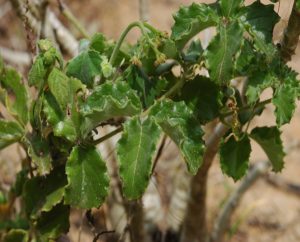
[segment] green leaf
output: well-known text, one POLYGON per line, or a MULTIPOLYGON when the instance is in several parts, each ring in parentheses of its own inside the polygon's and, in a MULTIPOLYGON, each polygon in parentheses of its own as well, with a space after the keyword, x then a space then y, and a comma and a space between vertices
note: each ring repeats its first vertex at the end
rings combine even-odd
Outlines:
POLYGON ((192 112, 184 102, 174 102, 170 100, 167 100, 156 103, 150 111, 150 115, 153 115, 158 123, 166 134, 174 141, 179 148, 183 157, 187 164, 188 169, 192 174, 196 174, 203 161, 204 146, 204 142, 202 138, 203 132, 198 122, 195 118, 192 112))
POLYGON ((169 59, 176 59, 178 56, 178 51, 176 45, 174 41, 168 38, 162 41, 161 46, 160 48, 162 53, 165 54, 166 58, 169 59))
POLYGON ((241 20, 246 30, 250 33, 255 43, 256 48, 266 54, 272 56, 275 48, 270 44, 272 43, 273 31, 275 25, 280 19, 278 15, 274 10, 274 4, 265 5, 256 0, 253 4, 244 8, 245 13, 241 16, 241 20))
POLYGON ((0 84, 6 89, 8 93, 11 92, 15 95, 14 101, 10 100, 8 96, 6 98, 6 106, 9 111, 14 115, 25 125, 27 124, 28 120, 28 105, 27 107, 28 98, 27 91, 25 87, 24 83, 22 83, 20 75, 13 69, 5 69, 4 74, 2 79, 0 76, 0 84))
POLYGON ((47 121, 52 125, 55 136, 63 137, 72 142, 76 141, 79 136, 80 138, 81 132, 80 127, 82 122, 82 118, 78 110, 78 102, 80 102, 82 98, 81 93, 79 93, 80 90, 85 91, 85 87, 79 80, 71 77, 68 81, 68 85, 67 87, 69 95, 69 100, 67 104, 66 110, 64 112, 58 103, 57 99, 53 95, 53 94, 49 92, 45 92, 45 97, 43 101, 43 110, 46 115, 47 121))
POLYGON ((262 66, 257 62, 261 60, 260 56, 261 54, 256 51, 253 47, 253 42, 247 39, 244 39, 240 50, 235 63, 235 76, 248 76, 252 71, 254 68, 256 71, 257 66, 262 66))
POLYGON ((42 128, 42 111, 43 105, 44 93, 42 92, 40 92, 40 94, 37 99, 32 101, 31 103, 30 110, 30 123, 33 129, 36 130, 41 130, 42 128))
MULTIPOLYGON (((142 67, 135 66, 131 65, 126 70, 124 74, 124 81, 128 82, 131 88, 136 91, 142 103, 144 108, 148 108, 154 103, 155 99, 161 96, 165 90, 168 90, 168 85, 172 86, 171 82, 172 83, 175 78, 171 77, 171 73, 165 78, 160 78, 156 76, 151 77, 147 75, 142 67)), ((157 67, 155 71, 155 75, 160 75, 165 71, 161 69, 164 69, 167 65, 167 68, 171 68, 173 66, 168 63, 164 63, 157 67)))
POLYGON ((91 87, 94 85, 94 81, 95 77, 100 75, 102 73, 101 70, 101 66, 102 58, 99 52, 98 52, 94 50, 89 50, 83 52, 76 57, 72 59, 69 63, 67 67, 67 75, 70 76, 74 77, 82 81, 87 87, 91 87))
POLYGON ((17 197, 21 196, 22 195, 23 187, 28 178, 28 170, 26 169, 21 169, 16 175, 15 181, 11 189, 11 192, 17 197))
POLYGON ((265 70, 257 70, 250 74, 248 78, 247 89, 246 94, 248 103, 251 105, 255 104, 259 99, 261 94, 266 88, 271 87, 274 81, 274 79, 273 75, 265 70))
POLYGON ((200 40, 198 39, 196 40, 191 42, 191 43, 186 52, 186 53, 183 54, 183 59, 187 62, 195 63, 199 63, 204 51, 200 40))
POLYGON ((64 120, 57 123, 54 128, 54 132, 55 136, 61 137, 65 137, 68 140, 72 142, 74 142, 77 140, 78 134, 78 133, 75 126, 73 122, 70 118, 65 118, 64 120))
POLYGON ((193 3, 189 6, 185 7, 181 7, 180 9, 174 16, 175 23, 172 28, 172 32, 171 37, 176 43, 178 48, 182 49, 191 38, 203 30, 209 27, 217 25, 219 21, 219 17, 215 8, 214 5, 200 4, 193 3))
POLYGON ((16 123, 14 122, 1 119, 0 120, 0 150, 10 145, 21 140, 21 139, 24 135, 25 134, 23 129, 16 123))
POLYGON ((69 78, 62 72, 58 69, 57 68, 53 68, 53 69, 49 75, 48 79, 48 83, 51 93, 53 94, 57 101, 60 106, 61 106, 62 110, 65 110, 67 105, 70 101, 70 91, 69 78))
POLYGON ((66 188, 65 197, 65 202, 73 206, 87 209, 95 207, 99 207, 104 201, 108 193, 109 181, 107 173, 107 169, 105 163, 102 159, 96 148, 96 147, 91 146, 89 147, 74 147, 67 162, 66 167, 66 171, 68 179, 68 184, 66 188))
POLYGON ((0 206, 7 203, 7 199, 5 195, 1 190, 0 192, 0 206))
POLYGON ((0 54, 0 77, 3 71, 5 66, 4 63, 2 56, 0 54))
POLYGON ((29 236, 28 237, 28 232, 24 230, 20 229, 12 229, 5 235, 4 240, 3 242, 28 242, 29 236))
POLYGON ((69 231, 70 223, 69 225, 69 220, 70 210, 69 206, 68 206, 60 204, 56 206, 50 211, 48 212, 43 212, 36 222, 36 229, 39 236, 40 241, 56 241, 56 240, 61 234, 66 233, 69 231))
MULTIPOLYGON (((8 219, 0 221, 0 230, 2 231, 7 230, 5 231, 12 230, 29 230, 29 224, 28 220, 22 217, 18 214, 12 219, 8 219)), ((15 242, 14 237, 12 237, 12 241, 14 241, 15 242)), ((17 240, 18 242, 23 240, 19 239, 21 240, 17 240)), ((26 242, 28 242, 27 239, 26 242)))
POLYGON ((278 128, 273 126, 274 127, 258 127, 252 130, 250 137, 256 141, 262 148, 268 157, 273 167, 273 171, 278 172, 282 170, 284 165, 284 158, 285 154, 283 149, 283 145, 280 137, 281 133, 279 129, 278 128))
POLYGON ((65 187, 62 187, 58 189, 46 196, 45 201, 45 203, 41 209, 42 212, 48 212, 52 210, 52 208, 59 204, 62 200, 64 196, 65 191, 65 187))
POLYGON ((290 122, 291 119, 296 108, 296 103, 295 105, 296 97, 296 90, 292 87, 288 85, 283 84, 276 90, 272 101, 276 108, 275 110, 276 120, 277 125, 280 126, 290 122))
POLYGON ((206 67, 208 68, 211 79, 218 84, 225 85, 229 83, 233 76, 234 62, 234 58, 242 43, 243 37, 243 32, 238 22, 232 22, 226 25, 220 24, 219 28, 219 32, 214 38, 209 45, 207 49, 205 54, 206 58, 206 67))
POLYGON ((90 49, 97 51, 101 54, 105 54, 104 53, 106 49, 106 40, 105 36, 101 33, 96 33, 96 35, 95 33, 91 39, 89 46, 90 49))
POLYGON ((120 169, 119 173, 122 181, 124 195, 129 199, 136 199, 142 196, 148 185, 152 169, 152 161, 156 148, 156 144, 160 135, 160 130, 159 128, 152 118, 148 118, 142 121, 137 116, 124 123, 124 131, 121 138, 118 143, 117 150, 118 160, 120 169))
POLYGON ((300 9, 300 0, 296 0, 295 2, 297 10, 299 11, 300 9))
POLYGON ((250 141, 247 135, 245 135, 241 140, 237 141, 235 140, 234 136, 232 136, 225 142, 223 141, 220 147, 220 158, 221 168, 224 173, 231 177, 236 181, 243 177, 245 174, 248 168, 249 159, 251 151, 251 148, 250 141))
POLYGON ((219 93, 220 91, 217 85, 208 78, 203 76, 196 76, 193 80, 186 82, 177 98, 174 100, 183 100, 189 107, 193 112, 198 121, 203 124, 216 118, 219 114, 219 93))
POLYGON ((44 98, 43 101, 43 112, 45 113, 47 120, 50 124, 54 126, 58 123, 64 119, 65 115, 63 111, 61 109, 57 101, 54 96, 51 92, 45 92, 44 98))
POLYGON ((30 86, 34 86, 38 88, 40 88, 44 81, 45 76, 46 74, 46 70, 43 63, 43 59, 42 56, 38 56, 34 62, 32 66, 28 75, 28 83, 30 86))
POLYGON ((235 13, 240 7, 244 1, 245 0, 221 0, 220 3, 222 12, 224 17, 229 17, 235 14, 235 13))
POLYGON ((53 127, 54 135, 60 137, 64 137, 68 140, 72 142, 73 142, 77 139, 78 135, 75 124, 73 123, 72 119, 63 113, 56 100, 52 94, 48 92, 49 93, 45 93, 45 98, 43 104, 43 110, 46 115, 47 119, 47 120, 53 127))
POLYGON ((134 90, 132 90, 126 82, 108 82, 96 87, 91 95, 87 99, 85 103, 81 106, 81 112, 83 116, 89 119, 90 123, 90 128, 84 133, 88 133, 92 129, 103 121, 116 117, 128 116, 132 116, 141 112, 142 107, 139 99, 134 90))
POLYGON ((25 205, 25 209, 27 216, 31 218, 31 219, 35 219, 39 216, 42 211, 49 211, 58 204, 62 201, 61 191, 66 186, 67 182, 66 176, 63 168, 57 168, 46 176, 39 176, 26 180, 23 190, 23 197, 25 205))
POLYGON ((35 164, 37 168, 38 174, 42 175, 46 175, 47 174, 51 171, 52 167, 52 160, 50 154, 48 141, 44 138, 37 134, 33 134, 29 139, 28 149, 28 153, 31 158, 33 162, 33 164, 35 164))
POLYGON ((78 52, 79 54, 83 52, 88 50, 89 49, 90 41, 91 40, 85 39, 81 39, 79 42, 79 48, 78 46, 79 51, 78 52))

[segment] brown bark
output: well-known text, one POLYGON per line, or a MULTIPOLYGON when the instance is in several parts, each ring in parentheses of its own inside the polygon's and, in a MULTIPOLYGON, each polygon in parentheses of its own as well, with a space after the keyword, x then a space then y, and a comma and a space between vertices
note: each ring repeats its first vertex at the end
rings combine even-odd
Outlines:
POLYGON ((127 217, 129 221, 129 228, 128 228, 130 235, 130 241, 133 242, 143 242, 145 241, 144 222, 144 213, 142 203, 140 200, 132 200, 134 201, 130 201, 126 202, 126 209, 127 217))
POLYGON ((289 20, 287 28, 285 30, 283 38, 281 42, 281 55, 284 61, 286 62, 290 61, 292 57, 295 53, 299 40, 300 32, 300 14, 299 9, 298 11, 294 5, 290 18, 289 19, 289 20))
POLYGON ((215 128, 212 134, 207 141, 207 148, 203 160, 203 164, 196 175, 191 181, 190 189, 191 188, 189 201, 188 202, 186 215, 183 224, 181 238, 180 242, 203 242, 207 241, 206 214, 206 202, 207 180, 208 172, 214 158, 218 150, 218 146, 221 139, 228 129, 224 124, 218 124, 215 128))

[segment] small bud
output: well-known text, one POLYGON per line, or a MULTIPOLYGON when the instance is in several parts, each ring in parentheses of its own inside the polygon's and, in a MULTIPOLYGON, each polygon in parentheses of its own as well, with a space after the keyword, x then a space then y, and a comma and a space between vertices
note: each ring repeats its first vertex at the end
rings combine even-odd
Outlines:
POLYGON ((101 57, 103 58, 102 63, 101 61, 101 66, 102 72, 104 77, 107 78, 111 77, 114 72, 115 72, 115 68, 110 64, 106 56, 101 57))
POLYGON ((141 67, 142 65, 142 63, 137 56, 133 56, 131 60, 131 63, 134 65, 141 67))
POLYGON ((160 53, 157 57, 156 61, 155 61, 154 65, 157 66, 161 64, 166 62, 166 55, 162 53, 160 53))
POLYGON ((49 49, 53 47, 52 43, 48 40, 44 39, 43 39, 39 41, 38 42, 38 46, 41 51, 41 52, 45 52, 49 50, 49 49))

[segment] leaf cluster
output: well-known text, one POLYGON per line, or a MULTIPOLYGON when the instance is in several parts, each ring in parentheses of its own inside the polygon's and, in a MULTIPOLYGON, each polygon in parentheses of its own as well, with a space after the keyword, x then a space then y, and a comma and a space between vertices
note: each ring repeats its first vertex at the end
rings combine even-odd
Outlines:
POLYGON ((161 136, 165 134, 176 144, 191 174, 195 175, 203 163, 205 148, 203 125, 219 118, 229 129, 220 146, 220 159, 222 171, 236 180, 244 176, 248 167, 251 150, 250 138, 258 143, 266 153, 276 172, 283 168, 284 153, 279 128, 291 120, 300 91, 297 74, 286 66, 272 40, 273 28, 279 19, 273 4, 265 5, 257 1, 246 7, 243 0, 220 0, 213 4, 197 4, 181 7, 175 15, 171 35, 161 32, 147 23, 137 22, 130 24, 117 42, 108 40, 99 32, 90 39, 81 41, 79 55, 66 62, 50 41, 42 39, 39 43, 39 53, 36 57, 27 78, 21 76, 13 69, 0 62, 0 100, 10 115, 0 119, 0 150, 16 142, 20 143, 28 155, 10 193, 24 201, 24 211, 19 215, 28 220, 29 224, 16 223, 5 227, 7 232, 4 241, 26 241, 30 240, 45 241, 56 239, 69 228, 70 207, 88 209, 101 206, 109 193, 109 177, 106 163, 96 145, 122 131, 116 150, 123 195, 128 199, 139 199, 147 187, 155 165, 153 162, 161 136), (257 127, 248 133, 248 125, 255 115, 259 115, 267 103, 275 104, 276 127, 257 127), (216 28, 216 33, 205 50, 196 35, 209 27, 216 28), (123 42, 127 33, 134 27, 141 29, 141 37, 133 46, 123 42), (114 131, 97 139, 97 129, 108 124, 117 127, 114 131), (261 94, 267 88, 274 90, 271 100, 260 101, 261 94), (243 80, 244 91, 239 90, 231 81, 238 78, 243 80), (174 71, 174 66, 180 70, 179 74, 174 71))

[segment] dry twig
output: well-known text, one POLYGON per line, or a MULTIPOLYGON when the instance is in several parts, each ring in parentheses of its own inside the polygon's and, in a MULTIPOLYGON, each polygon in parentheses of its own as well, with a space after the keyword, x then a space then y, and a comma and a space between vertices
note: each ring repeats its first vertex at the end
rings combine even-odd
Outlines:
MULTIPOLYGON (((48 13, 47 17, 49 22, 51 26, 54 30, 56 34, 58 42, 71 56, 75 56, 77 54, 78 50, 78 42, 75 38, 65 26, 60 22, 56 16, 52 11, 48 11, 48 13)), ((11 3, 16 12, 23 22, 26 20, 26 21, 29 26, 36 34, 39 33, 40 26, 39 22, 30 10, 31 9, 30 7, 28 12, 26 10, 22 3, 18 0, 10 0, 11 3)))
POLYGON ((246 176, 241 182, 241 183, 233 193, 232 193, 220 212, 219 213, 214 225, 209 242, 222 242, 224 235, 230 224, 230 220, 234 211, 235 211, 239 204, 242 198, 245 193, 255 182, 258 178, 267 173, 269 166, 269 162, 265 161, 256 164, 252 167, 246 176))
POLYGON ((139 10, 140 20, 143 21, 148 21, 149 19, 149 7, 148 3, 149 4, 148 0, 139 0, 139 10))
POLYGON ((0 47, 0 54, 5 61, 10 63, 12 64, 28 66, 31 62, 31 58, 30 56, 27 52, 15 51, 4 47, 0 47))

